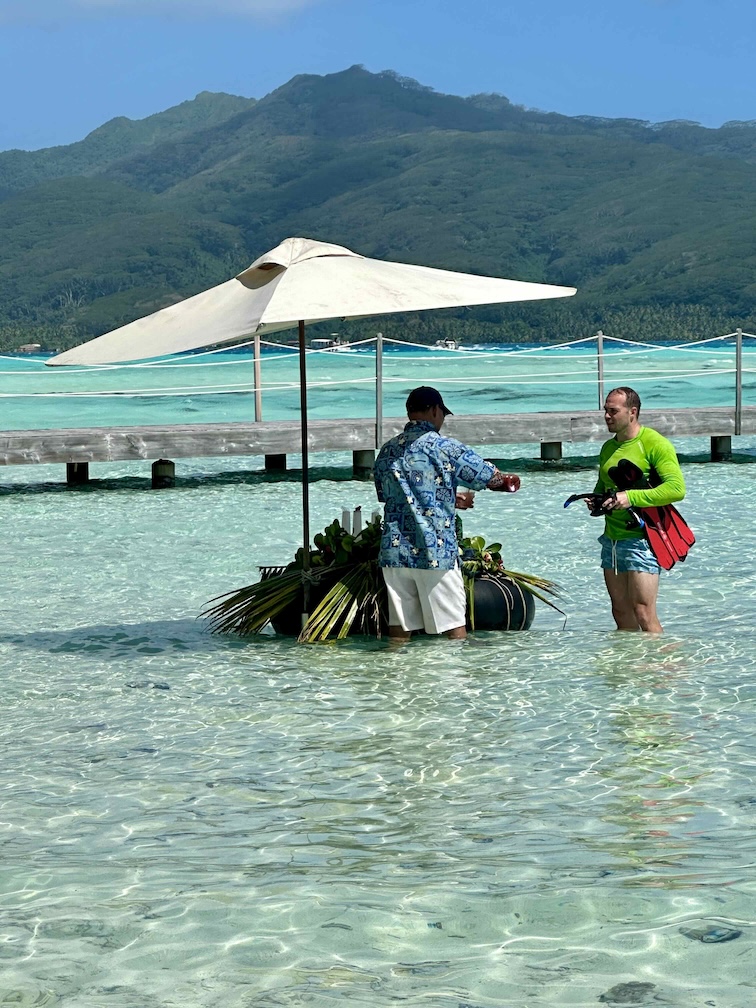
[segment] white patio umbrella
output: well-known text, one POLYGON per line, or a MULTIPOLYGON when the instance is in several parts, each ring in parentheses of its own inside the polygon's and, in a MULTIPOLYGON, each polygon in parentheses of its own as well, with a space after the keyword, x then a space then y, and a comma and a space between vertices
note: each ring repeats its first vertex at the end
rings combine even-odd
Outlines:
POLYGON ((304 554, 309 548, 309 484, 305 325, 310 322, 422 310, 565 297, 575 294, 575 288, 524 282, 475 275, 367 258, 341 246, 300 238, 288 238, 231 280, 114 330, 48 360, 47 365, 92 365, 139 360, 210 346, 234 343, 251 335, 273 332, 295 327, 299 328, 304 554))

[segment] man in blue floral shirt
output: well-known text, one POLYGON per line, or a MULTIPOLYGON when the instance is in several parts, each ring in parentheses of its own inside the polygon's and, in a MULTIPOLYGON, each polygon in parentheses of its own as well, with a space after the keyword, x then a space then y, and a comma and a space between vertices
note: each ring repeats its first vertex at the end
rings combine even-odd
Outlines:
POLYGON ((386 504, 379 561, 387 588, 389 607, 389 636, 407 640, 413 630, 423 629, 428 633, 459 639, 466 637, 466 600, 460 567, 454 515, 455 503, 462 508, 473 506, 471 501, 456 493, 458 485, 474 490, 485 489, 513 492, 520 488, 519 476, 499 472, 494 465, 457 440, 439 434, 446 416, 450 414, 436 388, 422 386, 411 391, 406 404, 409 421, 402 434, 385 443, 376 461, 374 473, 378 499, 386 504))

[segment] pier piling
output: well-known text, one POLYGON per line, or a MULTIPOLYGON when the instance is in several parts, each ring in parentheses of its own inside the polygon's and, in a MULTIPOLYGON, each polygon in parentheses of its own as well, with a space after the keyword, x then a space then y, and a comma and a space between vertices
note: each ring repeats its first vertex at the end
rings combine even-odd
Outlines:
POLYGON ((373 467, 375 460, 375 451, 371 450, 359 450, 352 453, 353 459, 353 473, 355 478, 360 479, 369 479, 372 475, 373 467))
POLYGON ((542 461, 560 461, 562 458, 562 443, 558 441, 553 442, 541 442, 540 449, 540 456, 542 461))
POLYGON ((266 454, 264 457, 264 467, 266 472, 285 472, 287 469, 287 454, 266 454))
POLYGON ((711 446, 710 450, 711 454, 711 460, 716 462, 721 461, 729 461, 732 456, 732 440, 730 436, 712 436, 710 439, 711 446))
POLYGON ((70 462, 66 464, 66 484, 71 487, 85 485, 89 482, 89 464, 86 462, 70 462))
POLYGON ((170 488, 175 486, 175 462, 165 459, 159 459, 152 464, 151 471, 151 482, 152 488, 157 489, 170 488))

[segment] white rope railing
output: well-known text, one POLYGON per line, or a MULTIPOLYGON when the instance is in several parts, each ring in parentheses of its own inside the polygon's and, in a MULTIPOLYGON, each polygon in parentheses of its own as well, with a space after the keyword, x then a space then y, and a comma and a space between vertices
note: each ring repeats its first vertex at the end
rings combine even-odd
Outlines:
MULTIPOLYGON (((462 360, 495 359, 500 362, 509 359, 554 361, 556 350, 559 363, 576 362, 577 366, 567 370, 539 370, 535 372, 434 376, 433 383, 441 385, 477 385, 501 382, 507 387, 536 385, 555 386, 597 385, 596 358, 585 352, 569 354, 563 351, 596 342, 598 337, 590 336, 548 346, 511 350, 484 351, 442 348, 384 337, 381 342, 400 349, 423 349, 423 355, 391 354, 383 357, 381 372, 383 385, 412 385, 418 381, 418 374, 384 375, 383 370, 419 361, 452 363, 455 368, 462 360)), ((664 346, 600 334, 604 381, 608 372, 620 372, 624 383, 674 382, 736 374, 737 379, 756 373, 756 369, 748 367, 710 367, 703 369, 691 361, 691 366, 671 369, 668 360, 658 374, 626 367, 627 358, 649 357, 660 354, 713 354, 711 345, 736 338, 741 349, 743 339, 756 339, 754 334, 737 331, 684 344, 664 346), (605 342, 619 344, 617 349, 603 347, 605 342)), ((298 377, 290 379, 200 384, 78 390, 32 391, 1 391, 0 399, 48 398, 107 398, 119 396, 127 398, 186 397, 282 392, 299 387, 298 377)), ((53 379, 65 376, 120 371, 212 367, 247 366, 249 356, 215 361, 206 358, 229 352, 230 347, 216 347, 191 354, 149 362, 100 365, 61 370, 46 368, 41 360, 38 369, 2 370, 0 375, 53 379)), ((359 347, 358 353, 376 343, 376 336, 323 348, 307 348, 307 354, 335 366, 339 360, 354 362, 355 356, 341 356, 341 351, 359 347)), ((314 378, 307 384, 311 388, 376 385, 376 376, 352 376, 344 378, 314 378)), ((260 360, 267 364, 297 358, 298 348, 260 339, 259 344, 284 353, 266 353, 260 360)), ((715 350, 716 363, 721 364, 721 358, 735 354, 738 363, 736 347, 728 346, 715 350)), ((255 340, 233 346, 234 351, 251 345, 255 340)), ((2 360, 19 360, 7 355, 0 355, 2 360)))
MULTIPOLYGON (((78 368, 67 368, 62 372, 47 368, 41 360, 37 369, 28 371, 8 370, 0 374, 54 375, 58 373, 75 374, 101 371, 170 369, 194 367, 226 367, 238 365, 239 360, 193 362, 198 359, 235 351, 253 345, 253 339, 230 346, 222 346, 189 354, 164 358, 160 360, 89 365, 78 368)), ((469 358, 536 357, 548 359, 554 351, 595 342, 596 336, 589 336, 562 343, 550 344, 545 350, 542 346, 509 350, 484 351, 463 348, 449 349, 385 337, 384 344, 391 344, 399 348, 413 347, 425 351, 420 358, 408 358, 405 354, 403 360, 447 360, 450 353, 469 358)), ((662 345, 603 335, 603 340, 641 349, 615 351, 617 355, 627 356, 676 352, 683 353, 702 353, 696 347, 735 338, 735 332, 682 344, 662 345)), ((284 350, 282 354, 266 355, 266 362, 294 357, 298 352, 297 346, 261 340, 261 345, 284 350)), ((376 343, 375 336, 340 344, 336 352, 376 343)), ((334 347, 305 349, 308 356, 333 355, 334 347)), ((573 355, 560 355, 562 359, 585 359, 585 354, 573 355)), ((19 360, 18 356, 0 355, 0 360, 19 360)), ((742 332, 743 337, 756 339, 756 334, 742 332)))
MULTIPOLYGON (((104 398, 121 397, 125 398, 186 397, 193 397, 233 394, 248 394, 256 390, 254 383, 234 383, 229 386, 172 386, 155 389, 129 389, 121 390, 34 392, 0 392, 0 398, 104 398)), ((489 384, 493 381, 502 380, 507 387, 532 386, 596 385, 596 377, 579 379, 569 378, 558 381, 548 381, 536 376, 486 375, 478 376, 444 377, 436 381, 440 385, 452 385, 489 384)), ((686 380, 693 377, 706 377, 715 375, 734 374, 734 369, 708 369, 700 371, 652 375, 647 375, 623 372, 623 379, 632 380, 634 384, 662 381, 686 380)), ((376 380, 372 377, 322 381, 308 381, 308 388, 326 388, 343 386, 364 385, 374 386, 376 380)), ((264 383, 261 390, 272 392, 299 389, 298 381, 264 383)), ((384 384, 398 384, 409 386, 416 380, 416 376, 383 377, 384 384)), ((743 373, 756 374, 756 369, 744 369, 743 373)))

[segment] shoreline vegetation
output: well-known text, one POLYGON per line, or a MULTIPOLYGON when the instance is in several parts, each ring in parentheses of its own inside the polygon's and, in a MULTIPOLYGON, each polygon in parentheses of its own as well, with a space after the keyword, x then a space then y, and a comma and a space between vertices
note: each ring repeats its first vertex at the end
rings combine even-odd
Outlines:
MULTIPOLYGON (((639 120, 565 116, 514 105, 504 95, 447 96, 390 71, 374 74, 357 65, 322 77, 302 73, 258 101, 208 92, 145 120, 112 119, 78 143, 44 150, 0 152, 0 350, 32 343, 62 351, 223 282, 291 234, 338 243, 369 257, 526 281, 575 286, 578 292, 569 304, 517 304, 386 319, 380 331, 422 344, 449 337, 463 343, 554 343, 585 337, 597 332, 630 340, 683 342, 756 326, 756 287, 752 284, 754 248, 746 222, 756 215, 756 123, 730 123, 713 130, 688 122, 650 124, 639 120)), ((349 323, 340 335, 349 341, 376 333, 375 320, 349 323)), ((328 336, 333 323, 309 327, 310 336, 328 336)))
MULTIPOLYGON (((522 307, 515 304, 495 309, 479 309, 478 314, 500 314, 498 321, 476 318, 476 310, 427 312, 416 316, 397 316, 339 322, 339 335, 347 343, 374 337, 380 330, 385 338, 433 347, 438 340, 450 339, 464 346, 473 344, 546 346, 594 336, 599 329, 607 336, 642 343, 686 343, 732 333, 737 329, 756 332, 756 312, 745 316, 707 309, 702 305, 644 306, 631 309, 600 312, 562 306, 522 307)), ((0 353, 23 353, 22 347, 38 343, 40 354, 61 352, 89 339, 91 335, 69 326, 18 324, 5 324, 0 321, 0 353)), ((288 346, 296 346, 296 329, 265 335, 264 340, 288 346)), ((335 324, 331 321, 308 326, 308 339, 329 337, 335 324)))

